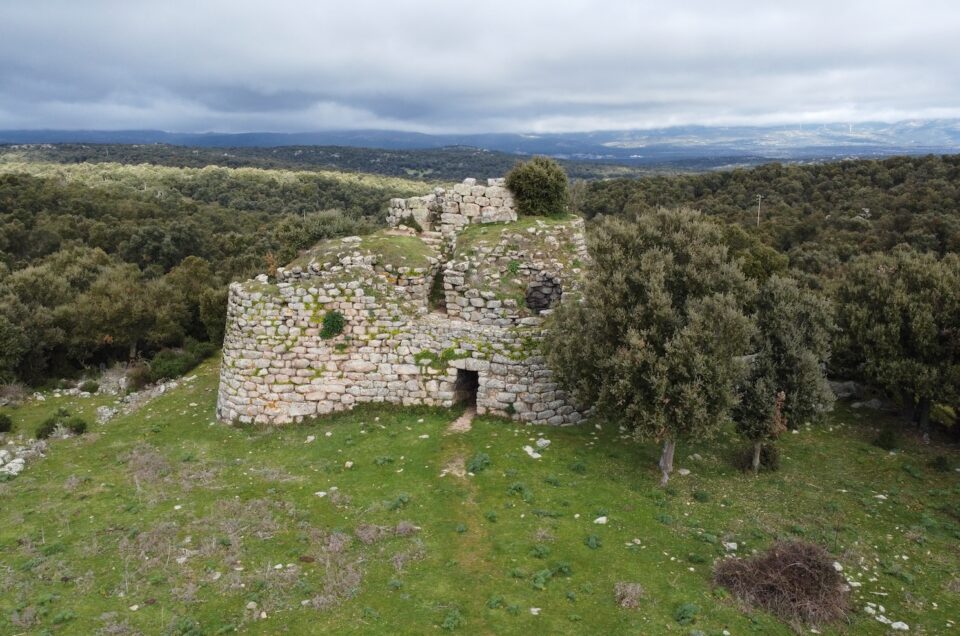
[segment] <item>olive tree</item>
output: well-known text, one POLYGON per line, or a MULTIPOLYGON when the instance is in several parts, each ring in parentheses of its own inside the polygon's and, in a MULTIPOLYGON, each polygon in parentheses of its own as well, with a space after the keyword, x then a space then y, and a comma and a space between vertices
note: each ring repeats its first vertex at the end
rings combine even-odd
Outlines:
POLYGON ((633 221, 606 217, 598 222, 588 238, 592 257, 579 298, 568 293, 552 316, 544 347, 559 384, 585 407, 594 407, 596 414, 630 429, 638 439, 653 439, 663 444, 659 465, 664 485, 669 481, 677 441, 709 438, 727 418, 737 399, 736 386, 744 371, 743 355, 747 353, 753 327, 742 306, 756 290, 727 251, 720 228, 693 211, 660 211, 643 214, 633 221))
POLYGON ((831 307, 828 301, 814 291, 802 288, 792 279, 773 275, 760 287, 754 306, 756 326, 749 372, 741 388, 741 400, 734 412, 738 432, 753 443, 753 471, 758 473, 763 444, 775 439, 790 426, 815 417, 829 408, 834 398, 825 378, 823 368, 829 356, 831 337, 834 327, 831 307))
POLYGON ((852 262, 845 274, 838 291, 840 324, 851 356, 859 361, 863 374, 893 395, 899 395, 911 417, 916 419, 925 435, 928 430, 930 411, 934 403, 948 403, 960 399, 960 300, 960 256, 950 254, 940 260, 930 253, 919 253, 906 246, 899 246, 889 253, 876 253, 859 257, 852 262))

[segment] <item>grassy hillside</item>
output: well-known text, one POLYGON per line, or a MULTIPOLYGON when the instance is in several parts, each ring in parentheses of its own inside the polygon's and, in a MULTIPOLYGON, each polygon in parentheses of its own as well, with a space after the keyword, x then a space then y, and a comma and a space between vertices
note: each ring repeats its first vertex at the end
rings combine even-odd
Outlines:
MULTIPOLYGON (((32 461, 17 479, 0 484, 0 633, 111 634, 320 633, 429 633, 451 629, 467 633, 548 633, 721 634, 788 634, 790 629, 766 614, 746 612, 709 582, 712 563, 726 552, 721 542, 737 541, 739 554, 766 547, 776 536, 802 537, 828 546, 858 586, 853 591, 856 613, 845 633, 884 634, 889 629, 862 611, 867 601, 884 605, 886 617, 910 624, 911 633, 950 633, 947 622, 960 616, 960 472, 934 472, 929 463, 945 449, 906 442, 906 450, 890 454, 870 444, 883 417, 840 406, 823 427, 807 427, 782 441, 783 469, 754 479, 731 468, 727 456, 735 444, 729 432, 710 445, 678 449, 679 465, 692 471, 665 490, 656 487, 655 448, 621 440, 619 433, 597 421, 575 429, 530 428, 495 419, 478 418, 469 433, 444 434, 456 413, 443 410, 372 408, 280 430, 230 428, 214 422, 217 363, 207 362, 193 379, 131 414, 97 426, 81 438, 52 441, 46 458, 32 461), (640 582, 646 593, 637 610, 618 608, 612 591, 619 581, 640 582), (457 477, 457 468, 480 454, 489 458, 489 467, 473 476, 457 477), (532 459, 522 450, 541 434, 553 442, 540 460, 532 459), (674 614, 686 602, 699 607, 694 624, 680 626, 674 614)), ((54 398, 6 411, 26 433, 60 405, 89 415, 109 398, 54 398)))

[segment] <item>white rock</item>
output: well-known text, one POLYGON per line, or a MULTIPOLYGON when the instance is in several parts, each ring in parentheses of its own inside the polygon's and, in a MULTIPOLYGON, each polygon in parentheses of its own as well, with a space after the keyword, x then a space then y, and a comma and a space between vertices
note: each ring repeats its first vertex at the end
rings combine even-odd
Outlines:
POLYGON ((541 454, 535 452, 533 448, 528 445, 526 445, 521 449, 533 459, 537 459, 541 458, 541 454))
POLYGON ((691 472, 689 469, 681 468, 677 471, 680 476, 687 476, 691 474, 691 472))
POLYGON ((537 448, 541 449, 545 449, 550 446, 552 440, 541 438, 536 440, 536 444, 537 448))
POLYGON ((135 605, 137 604, 130 606, 129 609, 130 611, 134 612, 138 611, 139 607, 139 605, 135 605))
POLYGON ((347 469, 349 469, 353 467, 354 466, 354 462, 349 460, 344 463, 344 467, 347 469))
POLYGON ((424 434, 419 436, 419 439, 428 439, 429 437, 429 435, 428 434, 424 434))
POLYGON ((738 544, 735 542, 725 542, 721 545, 728 551, 736 551, 738 548, 738 544))
POLYGON ((834 561, 832 565, 833 565, 834 570, 838 572, 842 572, 843 570, 843 566, 838 561, 834 561))
POLYGON ((314 493, 314 495, 321 498, 326 496, 328 492, 324 491, 318 491, 314 493))
POLYGON ((595 525, 596 524, 602 525, 606 525, 608 520, 606 516, 600 516, 594 520, 595 525))
POLYGON ((22 458, 15 458, 10 461, 1 467, 0 468, 0 473, 5 473, 14 476, 18 475, 25 469, 25 460, 22 458))
POLYGON ((311 443, 315 441, 316 437, 314 435, 310 435, 306 437, 305 443, 311 443))
POLYGON ((890 627, 895 631, 909 631, 909 625, 901 621, 898 621, 891 624, 890 627))
POLYGON ((542 608, 535 607, 531 607, 530 609, 530 613, 535 616, 536 616, 540 615, 541 609, 542 608))

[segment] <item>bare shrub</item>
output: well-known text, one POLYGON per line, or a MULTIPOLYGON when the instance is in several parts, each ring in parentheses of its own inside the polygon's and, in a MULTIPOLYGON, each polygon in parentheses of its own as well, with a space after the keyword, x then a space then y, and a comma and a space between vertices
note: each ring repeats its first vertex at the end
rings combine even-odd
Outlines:
POLYGON ((730 590, 739 600, 752 607, 765 609, 798 629, 805 625, 823 625, 844 618, 849 610, 849 600, 843 592, 844 579, 834 566, 834 558, 820 546, 802 541, 778 541, 765 552, 749 558, 731 558, 720 561, 714 569, 714 583, 730 590))
POLYGON ((391 558, 391 562, 398 573, 403 571, 404 567, 410 562, 421 560, 426 557, 426 548, 419 539, 415 539, 412 547, 406 550, 397 553, 391 558))
POLYGON ((554 541, 555 537, 549 529, 545 528, 538 528, 534 534, 534 541, 538 543, 545 543, 554 541))
POLYGON ((420 528, 409 521, 404 520, 399 522, 394 529, 394 533, 398 536, 404 537, 411 536, 419 532, 420 528))
POLYGON ((362 579, 361 561, 347 559, 343 554, 328 552, 322 558, 322 564, 325 575, 323 590, 311 599, 310 605, 319 610, 326 610, 337 606, 344 600, 351 598, 359 592, 362 579))
POLYGON ((139 562, 143 562, 143 568, 157 561, 169 561, 174 558, 177 551, 177 538, 179 527, 175 522, 163 522, 147 530, 139 533, 132 538, 124 537, 119 542, 119 551, 122 556, 132 558, 139 562))
POLYGON ((953 593, 960 594, 960 578, 954 578, 947 583, 945 587, 949 591, 953 593))
POLYGON ((228 536, 233 543, 239 544, 243 536, 250 535, 262 540, 271 538, 279 528, 272 511, 271 503, 266 499, 243 500, 227 499, 218 502, 213 516, 207 520, 212 520, 222 533, 228 536))
POLYGON ((343 533, 335 532, 326 537, 326 543, 324 547, 324 551, 331 554, 338 554, 343 552, 349 545, 351 540, 349 536, 343 533))
POLYGON ((639 583, 627 582, 617 582, 614 589, 614 593, 616 601, 621 607, 628 609, 635 609, 639 607, 644 595, 643 587, 639 583))
POLYGON ((119 618, 117 612, 110 612, 100 615, 99 620, 105 624, 95 632, 96 636, 133 636, 143 634, 135 629, 125 620, 119 618))
POLYGON ((75 475, 71 475, 64 481, 64 485, 63 487, 66 492, 71 493, 75 491, 79 486, 83 480, 75 475))
POLYGON ((381 526, 372 524, 362 524, 356 528, 354 533, 361 542, 366 545, 370 545, 383 539, 391 534, 391 529, 385 526, 381 526))
POLYGON ((26 386, 19 383, 12 383, 8 384, 0 384, 0 406, 4 405, 14 407, 21 405, 27 399, 28 393, 26 386))
POLYGON ((187 604, 195 602, 199 587, 195 581, 186 581, 183 584, 172 589, 170 593, 172 598, 187 604))
POLYGON ((17 627, 28 628, 36 624, 37 620, 37 613, 35 607, 29 606, 13 612, 10 617, 10 622, 17 627))
POLYGON ((171 474, 172 470, 169 462, 156 448, 148 444, 140 444, 121 459, 126 463, 128 471, 139 489, 142 485, 155 484, 164 480, 171 474))
POLYGON ((349 496, 343 493, 339 489, 330 493, 328 499, 334 506, 339 507, 345 507, 350 505, 351 499, 349 496))
POLYGON ((192 490, 195 487, 200 487, 207 490, 215 489, 217 487, 214 482, 218 475, 218 469, 205 464, 193 465, 181 470, 178 476, 181 488, 184 492, 192 490))
POLYGON ((287 482, 300 481, 302 478, 291 474, 281 469, 274 467, 260 467, 248 469, 250 473, 266 481, 279 482, 287 482))

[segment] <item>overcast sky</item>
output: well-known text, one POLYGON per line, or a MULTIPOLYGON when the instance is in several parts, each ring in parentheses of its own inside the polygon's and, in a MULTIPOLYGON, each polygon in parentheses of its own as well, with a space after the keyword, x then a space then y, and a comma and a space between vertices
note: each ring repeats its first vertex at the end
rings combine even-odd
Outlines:
POLYGON ((383 128, 429 132, 541 132, 662 127, 681 124, 719 125, 865 121, 960 116, 960 1, 736 0, 457 1, 453 0, 161 0, 0 0, 0 128, 160 129, 174 131, 307 131, 331 129, 383 128))

